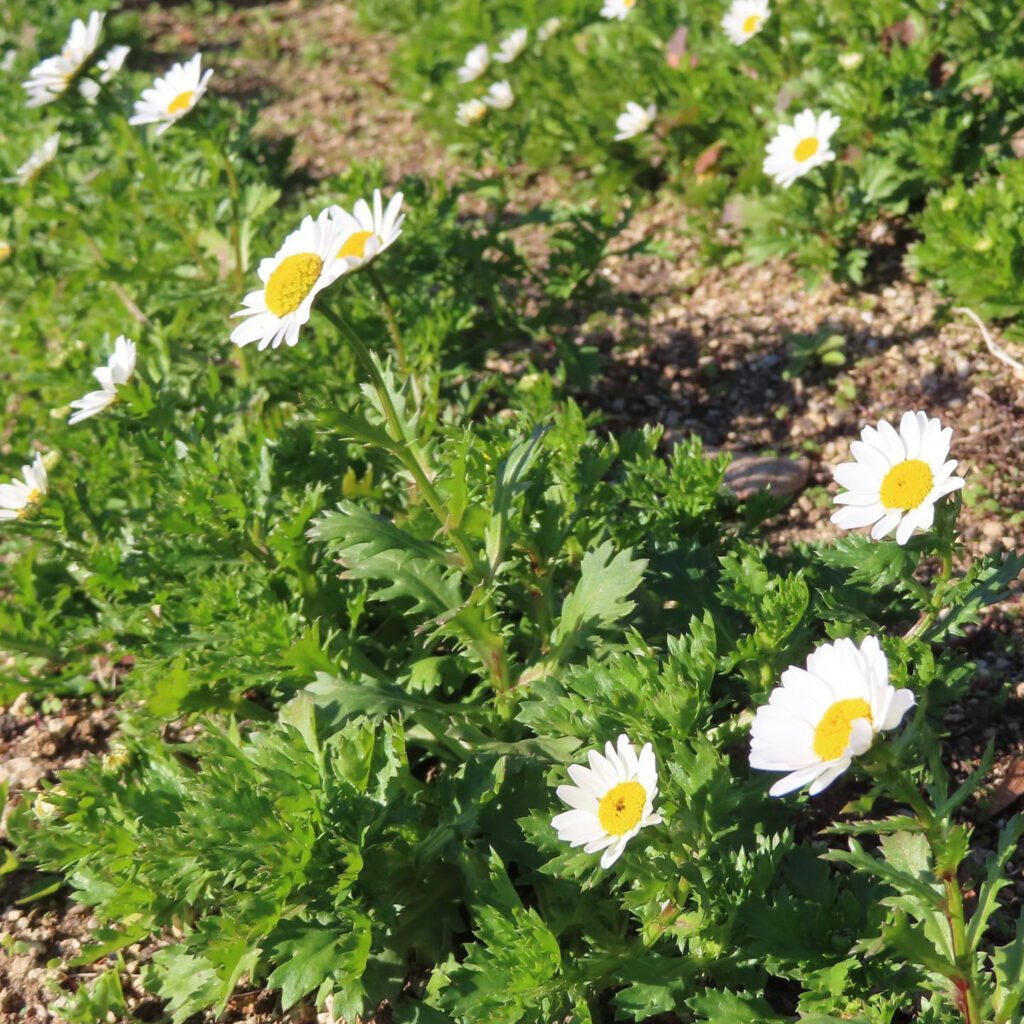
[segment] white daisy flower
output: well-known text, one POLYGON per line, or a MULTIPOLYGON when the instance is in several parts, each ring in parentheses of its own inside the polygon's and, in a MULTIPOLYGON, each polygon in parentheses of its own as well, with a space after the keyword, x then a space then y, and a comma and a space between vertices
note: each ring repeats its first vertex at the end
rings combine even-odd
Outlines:
POLYGON ((458 104, 455 115, 456 122, 465 127, 471 126, 482 120, 488 112, 488 107, 481 99, 473 98, 458 104))
POLYGON ((518 28, 500 42, 498 50, 494 56, 495 61, 502 63, 511 63, 522 53, 526 46, 528 35, 527 28, 518 28))
POLYGON ((77 410, 69 418, 68 423, 72 425, 98 414, 117 401, 117 387, 127 383, 134 373, 136 362, 136 344, 131 340, 121 335, 116 338, 114 351, 109 358, 107 365, 94 369, 94 376, 102 387, 70 403, 71 408, 77 410))
POLYGON ((380 189, 375 189, 372 199, 372 206, 364 199, 358 199, 351 213, 338 206, 328 207, 328 213, 339 226, 341 243, 335 256, 346 261, 348 270, 354 270, 373 259, 391 245, 402 234, 401 227, 406 214, 400 212, 404 194, 397 192, 393 195, 385 208, 380 189))
POLYGON ((554 16, 544 22, 540 27, 537 32, 538 39, 543 42, 548 40, 560 31, 563 23, 561 18, 554 16))
POLYGON ((14 173, 12 177, 3 179, 7 183, 15 183, 23 186, 35 180, 44 168, 50 164, 55 159, 59 144, 60 136, 59 132, 47 138, 14 173))
POLYGON ((608 741, 603 756, 595 750, 588 754, 589 768, 579 765, 569 765, 568 772, 574 785, 561 785, 556 790, 558 797, 572 809, 555 816, 551 821, 560 839, 575 847, 583 845, 587 854, 602 850, 601 867, 607 869, 620 857, 628 841, 643 827, 662 823, 661 815, 653 811, 653 802, 658 792, 655 758, 651 743, 645 744, 638 756, 627 735, 620 734, 616 748, 608 741))
POLYGON ((864 54, 861 52, 845 52, 837 58, 839 64, 844 71, 851 72, 856 71, 864 61, 864 54))
POLYGON ((784 188, 788 188, 793 182, 813 168, 836 159, 836 154, 830 151, 827 144, 839 126, 841 120, 828 110, 816 117, 812 110, 806 110, 797 115, 797 120, 791 125, 780 125, 773 139, 769 142, 764 164, 764 173, 770 175, 784 188))
POLYGON ((751 730, 750 766, 759 770, 790 772, 769 789, 770 796, 781 796, 809 784, 809 795, 813 796, 825 789, 849 766, 853 758, 867 751, 877 733, 895 728, 916 699, 910 689, 897 690, 889 684, 888 662, 876 637, 868 635, 858 648, 848 637, 820 646, 808 656, 805 669, 790 667, 782 674, 781 684, 772 691, 767 704, 758 708, 751 730))
POLYGON ((0 521, 24 519, 47 492, 48 487, 47 472, 40 454, 36 454, 32 464, 23 466, 22 471, 23 481, 13 477, 11 484, 0 484, 0 521))
POLYGON ((4 51, 0 64, 0 72, 7 73, 12 70, 17 60, 18 51, 12 48, 4 51))
POLYGON ((491 84, 483 98, 483 102, 488 106, 497 109, 508 109, 514 104, 515 95, 508 81, 503 80, 491 84))
POLYGON ((31 70, 28 79, 22 85, 28 95, 27 107, 37 107, 54 101, 67 90, 72 80, 92 55, 98 45, 105 14, 92 10, 87 23, 77 18, 73 21, 70 33, 60 55, 47 58, 31 70))
POLYGON ((610 19, 624 20, 635 6, 638 0, 604 0, 602 8, 600 12, 601 16, 610 19))
POLYGON ((100 72, 99 79, 101 84, 107 84, 121 70, 130 51, 130 47, 123 45, 114 45, 96 64, 96 69, 100 72))
POLYGON ((768 0, 735 0, 722 19, 721 26, 732 43, 741 45, 760 32, 770 13, 768 0))
POLYGON ((84 78, 79 82, 78 89, 80 94, 86 102, 91 104, 95 102, 102 88, 99 83, 90 78, 84 78))
POLYGON ((906 412, 902 416, 898 433, 887 421, 879 422, 877 429, 865 425, 860 440, 851 443, 851 453, 856 461, 839 464, 833 473, 837 483, 848 489, 835 498, 836 503, 845 507, 831 515, 831 521, 842 529, 853 529, 873 524, 871 538, 879 540, 896 528, 896 543, 904 545, 917 528, 926 532, 934 523, 934 504, 944 496, 964 486, 964 479, 952 475, 958 460, 947 460, 953 431, 949 426, 943 429, 938 418, 929 419, 925 412, 906 412))
POLYGON ((616 123, 618 131, 613 138, 617 141, 625 140, 646 132, 652 124, 657 112, 657 107, 653 103, 645 108, 632 101, 628 101, 623 113, 618 116, 616 123))
POLYGON ((467 83, 480 77, 487 69, 490 60, 488 48, 485 43, 480 43, 471 49, 467 54, 462 65, 457 72, 457 77, 460 83, 467 83))
POLYGON ((157 78, 152 87, 143 91, 140 99, 135 102, 133 116, 128 120, 131 125, 157 124, 156 135, 161 135, 172 125, 191 111, 205 92, 212 73, 212 69, 201 70, 202 53, 197 53, 187 62, 174 64, 162 78, 157 78))
POLYGON ((763 166, 764 173, 773 177, 777 183, 787 188, 799 177, 815 167, 835 159, 835 154, 829 147, 830 139, 840 124, 840 118, 831 114, 828 110, 817 116, 808 108, 796 116, 794 126, 784 125, 780 126, 775 137, 768 144, 763 166))
POLYGON ((231 339, 238 347, 257 342, 260 352, 268 347, 278 348, 283 342, 292 347, 297 343, 301 327, 308 322, 316 295, 344 274, 351 262, 338 256, 348 236, 346 222, 332 215, 332 209, 322 210, 316 219, 307 215, 296 230, 289 234, 275 256, 261 260, 257 273, 264 286, 245 295, 242 309, 232 315, 247 318, 231 332, 231 339))

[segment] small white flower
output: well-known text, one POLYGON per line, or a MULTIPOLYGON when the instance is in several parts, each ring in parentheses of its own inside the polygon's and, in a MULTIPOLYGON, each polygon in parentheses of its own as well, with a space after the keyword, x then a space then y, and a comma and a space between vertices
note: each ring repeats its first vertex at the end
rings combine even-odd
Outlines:
POLYGON ((174 64, 162 78, 157 78, 153 86, 143 91, 140 99, 135 102, 133 116, 128 120, 131 125, 157 124, 156 135, 161 135, 172 125, 191 111, 205 92, 213 72, 209 69, 202 73, 201 67, 202 53, 197 53, 187 62, 174 64))
POLYGON ((22 480, 14 478, 10 484, 0 484, 0 522, 25 518, 47 492, 48 488, 47 472, 41 456, 37 453, 32 464, 22 466, 22 480))
POLYGON ((735 0, 721 22, 722 27, 731 42, 737 45, 741 45, 760 32, 771 13, 768 0, 735 0))
POLYGON ((78 88, 80 94, 86 102, 91 104, 95 102, 100 92, 101 88, 99 83, 90 78, 83 78, 79 83, 78 88))
POLYGON ((574 764, 567 768, 574 785, 560 785, 556 791, 559 798, 572 809, 554 816, 552 823, 560 840, 569 842, 572 847, 584 846, 584 852, 589 854, 602 850, 601 867, 607 869, 620 857, 628 842, 642 827, 662 823, 662 816, 653 810, 653 802, 658 792, 656 763, 651 743, 645 744, 638 756, 627 735, 620 734, 616 748, 608 741, 603 757, 596 749, 588 754, 589 768, 574 764))
POLYGON ((71 408, 77 410, 69 417, 68 424, 73 425, 106 409, 117 400, 117 387, 128 382, 134 373, 136 362, 136 344, 131 340, 121 335, 116 338, 114 351, 109 358, 107 365, 94 369, 94 376, 102 387, 70 403, 71 408))
POLYGON ((838 62, 841 68, 847 72, 853 72, 864 62, 864 54, 860 52, 851 51, 853 52, 845 52, 838 57, 838 62))
POLYGON ((563 23, 561 18, 554 16, 545 21, 540 27, 537 32, 538 39, 543 42, 549 39, 559 32, 563 23))
POLYGON ((840 118, 831 114, 828 110, 817 116, 808 108, 798 114, 792 126, 784 125, 780 126, 775 137, 769 142, 763 166, 764 173, 774 178, 777 183, 787 188, 798 178, 817 166, 835 159, 835 154, 829 147, 831 137, 840 125, 840 118))
POLYGON ((3 180, 7 183, 16 183, 23 186, 35 180, 44 168, 50 164, 55 159, 59 144, 60 136, 59 132, 47 138, 14 173, 12 177, 3 180))
POLYGON ((457 105, 455 116, 457 123, 465 127, 476 124, 484 118, 488 111, 488 106, 480 99, 472 98, 457 105))
POLYGON ((18 53, 17 49, 9 49, 3 52, 2 60, 0 58, 0 72, 7 73, 12 70, 17 59, 18 53))
POLYGON ((839 464, 834 473, 836 483, 848 489, 835 498, 836 503, 845 507, 832 514, 831 521, 842 529, 852 529, 874 524, 870 535, 878 541, 896 528, 896 543, 905 544, 917 528, 925 532, 934 524, 934 504, 944 496, 964 486, 964 479, 952 475, 958 460, 947 460, 953 431, 949 426, 943 429, 938 418, 929 419, 925 412, 906 412, 902 416, 898 433, 888 421, 879 422, 877 429, 865 425, 860 440, 851 443, 851 453, 856 461, 839 464))
POLYGON ((619 115, 616 121, 617 133, 613 138, 617 141, 628 139, 645 132, 649 129, 653 122, 657 112, 657 108, 653 103, 645 108, 630 100, 626 105, 624 112, 619 115))
POLYGON ((467 83, 476 79, 483 75, 489 65, 489 52, 486 43, 480 43, 471 49, 467 54, 462 65, 457 72, 457 77, 460 82, 467 83))
POLYGON ((868 635, 858 648, 848 637, 819 647, 807 658, 806 669, 791 666, 782 674, 781 684, 772 691, 768 704, 758 708, 751 730, 750 766, 758 770, 790 772, 769 789, 770 796, 781 796, 808 784, 811 797, 822 791, 848 768, 853 758, 869 749, 877 733, 896 727, 916 700, 910 689, 897 690, 889 684, 888 662, 876 637, 868 635))
POLYGON ((600 12, 601 16, 610 19, 624 20, 635 6, 638 0, 604 0, 602 8, 600 12))
POLYGON ((397 192, 393 195, 385 208, 380 189, 374 189, 371 206, 365 199, 359 199, 350 213, 336 205, 328 208, 328 215, 338 224, 341 243, 335 257, 346 261, 348 270, 355 270, 369 262, 389 247, 402 234, 401 227, 406 214, 400 212, 404 194, 397 192))
POLYGON ((130 51, 130 47, 123 45, 114 45, 96 64, 96 68, 100 73, 99 80, 101 84, 106 84, 121 70, 130 51))
POLYGON ((274 257, 262 259, 257 273, 264 286, 244 296, 242 309, 233 314, 233 318, 247 318, 231 332, 231 341, 240 347, 257 341, 260 352, 269 347, 277 348, 283 342, 290 346, 297 344, 300 330, 309 320, 314 300, 319 292, 342 276, 350 266, 350 261, 338 255, 348 236, 346 222, 332 215, 332 207, 322 211, 316 218, 306 216, 297 229, 288 235, 274 257))
POLYGON ((527 28, 518 28, 500 42, 498 51, 494 56, 495 61, 502 63, 511 63, 522 53, 526 46, 528 35, 527 28))
POLYGON ((496 109, 508 109, 513 105, 515 98, 514 92, 507 80, 492 83, 482 101, 487 105, 496 109))
POLYGON ((105 14, 93 10, 89 15, 88 24, 77 18, 73 21, 69 36, 60 55, 47 58, 31 70, 28 78, 22 85, 28 95, 27 107, 37 107, 54 101, 67 90, 73 79, 92 55, 98 45, 105 14))

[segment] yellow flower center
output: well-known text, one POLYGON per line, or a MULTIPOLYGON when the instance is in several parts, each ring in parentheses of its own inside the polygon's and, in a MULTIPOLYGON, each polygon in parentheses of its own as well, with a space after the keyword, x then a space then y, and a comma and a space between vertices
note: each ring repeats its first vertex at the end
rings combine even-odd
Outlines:
POLYGON ((634 6, 636 0, 623 0, 623 6, 628 9, 634 6))
POLYGON ((829 707, 815 729, 813 744, 814 751, 824 760, 833 760, 841 756, 849 741, 854 720, 864 718, 873 724, 870 707, 866 701, 860 698, 840 700, 829 707))
POLYGON ((811 136, 800 141, 795 148, 794 153, 794 158, 799 162, 803 162, 811 158, 818 152, 819 146, 819 140, 815 137, 811 136))
POLYGON ((346 241, 338 253, 338 258, 349 257, 354 257, 360 259, 365 258, 365 251, 367 243, 373 236, 373 232, 361 231, 352 234, 346 241))
POLYGON ((927 497, 932 489, 934 480, 930 465, 919 459, 909 459, 901 462, 888 471, 883 480, 880 492, 880 500, 885 508, 891 510, 900 509, 904 511, 917 508, 927 497))
POLYGON ((295 311, 305 299, 318 280, 323 266, 323 260, 313 253, 300 253, 286 257, 272 273, 265 289, 265 299, 268 310, 278 318, 295 311))
POLYGON ((170 103, 167 108, 167 114, 173 114, 188 110, 194 95, 194 91, 186 91, 177 95, 170 103))
POLYGON ((635 828, 641 821, 647 797, 646 789, 638 781, 629 781, 616 785, 606 793, 599 803, 598 816, 602 828, 610 835, 621 836, 635 828))
POLYGON ((742 25, 742 30, 744 33, 751 34, 756 33, 760 25, 760 15, 752 14, 745 19, 742 25))
POLYGON ((25 505, 18 511, 18 519, 26 518, 30 513, 34 504, 41 498, 41 491, 37 488, 33 488, 27 495, 25 505))

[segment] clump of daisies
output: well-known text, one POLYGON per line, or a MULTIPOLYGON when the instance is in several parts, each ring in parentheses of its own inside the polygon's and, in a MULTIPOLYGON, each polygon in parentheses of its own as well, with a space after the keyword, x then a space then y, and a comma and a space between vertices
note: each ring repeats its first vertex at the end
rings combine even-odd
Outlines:
POLYGON ((76 411, 70 416, 68 422, 73 425, 85 419, 96 415, 116 402, 118 387, 127 383, 134 374, 136 362, 136 345, 133 341, 122 335, 116 338, 114 351, 109 358, 107 365, 94 369, 94 376, 101 387, 70 403, 70 407, 76 411))
POLYGON ((604 0, 600 13, 603 18, 624 20, 636 5, 637 0, 604 0))
POLYGON ((14 183, 24 186, 35 180, 43 170, 54 161, 59 147, 60 133, 58 132, 50 136, 38 147, 33 152, 25 162, 15 170, 14 175, 3 180, 7 183, 14 183))
POLYGON ((32 464, 22 466, 22 479, 13 478, 10 484, 0 484, 0 522, 26 518, 46 494, 48 487, 47 472, 41 454, 36 454, 32 464))
POLYGON ((777 183, 786 189, 797 179, 816 167, 835 159, 835 153, 829 148, 830 140, 840 124, 840 118, 827 110, 818 116, 808 108, 798 114, 793 125, 781 125, 775 136, 768 144, 763 166, 764 173, 774 178, 777 183))
POLYGON ((781 684, 772 691, 768 703, 758 709, 751 730, 750 766, 759 770, 788 772, 768 790, 771 796, 782 796, 806 785, 811 796, 821 792, 849 767, 853 758, 869 750, 877 733, 895 728, 915 701, 912 691, 890 686, 888 664, 877 637, 867 636, 858 647, 848 637, 820 646, 807 657, 806 668, 790 667, 781 675, 781 684))
POLYGON ((732 43, 741 45, 760 32, 771 13, 768 0, 735 0, 722 19, 721 26, 732 43))
POLYGON ((615 745, 607 741, 604 755, 593 749, 588 756, 589 767, 574 764, 567 768, 573 785, 560 785, 556 791, 559 798, 571 808, 551 819, 559 838, 574 847, 583 846, 586 854, 603 851, 600 863, 602 868, 610 868, 621 855, 630 839, 644 827, 661 823, 663 819, 652 807, 658 792, 658 778, 654 752, 650 743, 645 744, 638 755, 626 734, 620 734, 615 745))
POLYGON ((193 109, 205 92, 213 72, 209 69, 202 71, 202 53, 196 53, 189 61, 174 64, 163 77, 156 78, 152 87, 144 90, 140 99, 135 102, 133 115, 128 122, 132 125, 157 124, 155 132, 158 137, 193 109))
POLYGON ((842 507, 831 516, 831 521, 842 529, 852 529, 872 525, 871 536, 878 541, 895 529, 897 544, 904 545, 916 530, 926 531, 933 525, 936 501, 964 486, 965 480, 953 474, 959 462, 947 459, 953 432, 951 427, 943 428, 938 418, 930 418, 923 411, 903 413, 898 431, 887 421, 880 421, 876 429, 865 425, 860 440, 850 443, 854 461, 840 464, 834 471, 836 482, 846 489, 834 499, 842 507))
POLYGON ((489 66, 490 56, 486 43, 480 43, 472 48, 466 55, 463 64, 457 71, 457 77, 460 83, 467 83, 475 80, 483 75, 489 66))
POLYGON ((644 107, 634 101, 628 101, 625 109, 618 117, 616 121, 617 132, 614 136, 614 140, 621 141, 634 137, 647 131, 653 123, 657 112, 657 107, 653 104, 644 107))
POLYGON ((85 23, 79 17, 73 21, 69 35, 60 54, 45 59, 31 70, 28 79, 21 84, 27 95, 27 107, 37 107, 53 102, 66 92, 72 82, 98 47, 105 14, 93 10, 85 23))

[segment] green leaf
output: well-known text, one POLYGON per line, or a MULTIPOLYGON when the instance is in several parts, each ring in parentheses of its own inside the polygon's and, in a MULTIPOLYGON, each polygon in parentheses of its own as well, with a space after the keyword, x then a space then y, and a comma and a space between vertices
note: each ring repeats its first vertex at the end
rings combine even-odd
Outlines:
POLYGON ((708 990, 705 994, 693 997, 686 1001, 686 1005, 701 1019, 707 1020, 713 1024, 782 1024, 790 1019, 776 1014, 764 999, 744 993, 738 993, 726 990, 708 990))

